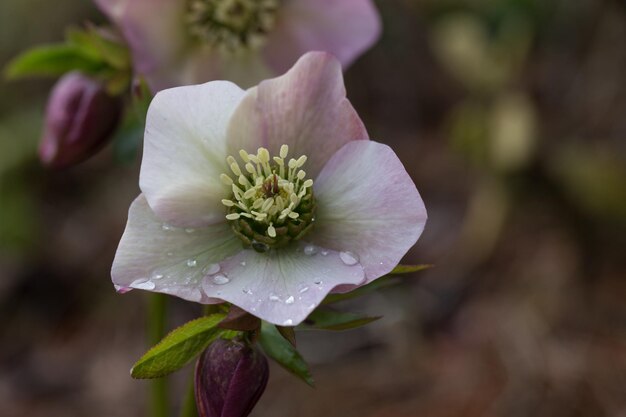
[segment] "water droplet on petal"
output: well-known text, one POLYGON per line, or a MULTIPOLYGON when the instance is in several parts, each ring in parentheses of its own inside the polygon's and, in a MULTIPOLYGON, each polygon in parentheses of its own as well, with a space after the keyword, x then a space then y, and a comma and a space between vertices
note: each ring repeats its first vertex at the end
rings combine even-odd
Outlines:
POLYGON ((188 267, 195 267, 197 265, 197 261, 194 259, 188 259, 186 263, 188 267))
POLYGON ((280 301, 280 297, 279 297, 276 295, 272 293, 269 296, 269 300, 272 301, 280 301))
POLYGON ((327 256, 329 252, 328 250, 321 250, 321 252, 320 252, 322 256, 327 256))
POLYGON ((133 282, 130 286, 133 288, 145 290, 152 290, 154 289, 156 285, 152 282, 148 280, 142 279, 133 282))
POLYGON ((194 233, 195 231, 195 229, 191 228, 187 228, 184 230, 188 233, 194 233))
POLYGON ((284 327, 285 326, 290 326, 294 323, 293 322, 291 319, 288 319, 283 322, 284 327))
POLYGON ((202 272, 206 275, 213 275, 219 272, 221 268, 219 264, 215 263, 216 264, 210 264, 206 266, 202 269, 202 272))
POLYGON ((303 250, 304 254, 310 256, 315 255, 317 252, 317 248, 313 245, 306 245, 303 250))
POLYGON ((311 310, 316 308, 316 304, 311 304, 310 306, 309 304, 309 309, 311 309, 311 310))
POLYGON ((162 230, 166 231, 170 231, 174 228, 173 227, 166 223, 163 223, 162 226, 162 230))
POLYGON ((289 296, 285 301, 286 304, 293 304, 295 300, 293 296, 289 296))
POLYGON ((302 288, 299 291, 301 294, 306 292, 310 289, 308 288, 310 287, 306 286, 302 288))
POLYGON ((241 261, 240 265, 242 266, 246 266, 246 262, 245 261, 241 261))
POLYGON ((167 252, 167 256, 173 256, 173 252, 167 252))
POLYGON ((358 263, 358 257, 354 254, 350 252, 340 252, 339 254, 340 258, 345 265, 350 266, 354 265, 358 263))
POLYGON ((252 295, 253 293, 249 288, 245 288, 241 290, 243 291, 242 292, 248 295, 252 295))
POLYGON ((213 276, 212 281, 217 285, 222 285, 226 284, 230 282, 230 279, 224 275, 220 274, 213 276))
POLYGON ((156 272, 153 272, 151 276, 151 280, 159 280, 163 278, 164 276, 163 274, 155 271, 156 272))
POLYGON ((320 286, 323 284, 323 281, 319 280, 317 281, 315 281, 314 284, 320 286))

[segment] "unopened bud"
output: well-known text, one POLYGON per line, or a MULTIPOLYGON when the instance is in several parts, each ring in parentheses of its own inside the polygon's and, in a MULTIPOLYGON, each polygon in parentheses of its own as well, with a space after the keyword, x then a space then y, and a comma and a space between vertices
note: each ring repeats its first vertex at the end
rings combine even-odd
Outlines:
POLYGON ((122 111, 122 103, 120 98, 109 95, 102 84, 96 80, 77 72, 67 74, 60 79, 54 87, 49 98, 46 110, 46 117, 42 139, 39 148, 39 156, 44 165, 55 168, 62 168, 85 160, 106 143, 119 122, 122 111))
POLYGON ((269 377, 269 369, 267 359, 257 350, 241 341, 218 339, 209 346, 201 356, 197 363, 195 377, 195 393, 198 412, 199 417, 245 417, 249 415, 264 391, 269 377))

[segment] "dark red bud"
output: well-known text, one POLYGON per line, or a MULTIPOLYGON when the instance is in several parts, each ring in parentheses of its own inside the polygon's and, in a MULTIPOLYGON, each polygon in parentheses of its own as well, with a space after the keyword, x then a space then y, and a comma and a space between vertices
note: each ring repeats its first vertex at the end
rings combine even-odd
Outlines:
POLYGON ((39 148, 40 159, 44 165, 55 168, 62 168, 85 160, 105 144, 110 137, 120 120, 122 109, 122 103, 121 98, 112 96, 107 93, 102 83, 96 80, 77 72, 67 74, 60 79, 54 87, 49 98, 46 110, 46 117, 42 139, 39 148))
POLYGON ((249 415, 264 391, 269 377, 269 369, 267 359, 257 350, 241 341, 218 339, 209 346, 198 360, 195 376, 195 393, 198 412, 199 417, 245 417, 249 415))

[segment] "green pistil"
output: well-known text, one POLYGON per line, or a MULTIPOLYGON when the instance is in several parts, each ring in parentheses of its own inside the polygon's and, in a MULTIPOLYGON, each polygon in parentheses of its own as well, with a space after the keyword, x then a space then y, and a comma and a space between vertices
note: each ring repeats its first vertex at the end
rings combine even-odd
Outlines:
POLYGON ((307 159, 306 155, 286 162, 289 146, 283 145, 280 150, 280 156, 271 158, 268 149, 259 148, 256 155, 241 150, 239 154, 244 164, 243 171, 233 156, 228 156, 227 161, 235 180, 230 175, 222 174, 220 180, 233 189, 232 198, 221 201, 228 209, 226 216, 236 234, 241 238, 245 245, 251 247, 260 252, 266 251, 270 248, 281 247, 294 240, 300 239, 313 225, 316 206, 312 189, 313 181, 306 178, 306 172, 301 169, 307 159))

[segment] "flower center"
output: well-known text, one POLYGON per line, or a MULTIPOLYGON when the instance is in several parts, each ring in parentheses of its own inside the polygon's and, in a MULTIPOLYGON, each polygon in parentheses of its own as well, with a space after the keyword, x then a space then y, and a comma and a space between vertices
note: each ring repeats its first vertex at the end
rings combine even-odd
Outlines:
POLYGON ((230 50, 237 50, 243 48, 251 48, 259 46, 263 41, 269 31, 274 27, 276 15, 280 0, 188 0, 186 19, 190 36, 198 42, 214 47, 224 47, 230 50))
POLYGON ((221 181, 231 187, 233 193, 231 199, 225 199, 221 201, 228 209, 227 218, 236 234, 240 237, 246 246, 251 246, 259 252, 264 252, 273 247, 283 247, 291 241, 300 239, 313 225, 316 206, 312 188, 313 181, 306 178, 306 173, 302 168, 308 158, 304 155, 296 159, 291 158, 287 163, 288 145, 282 145, 278 157, 271 158, 268 150, 260 147, 256 154, 250 154, 243 150, 238 151, 244 166, 243 171, 233 156, 226 158, 233 175, 221 174, 221 181))

